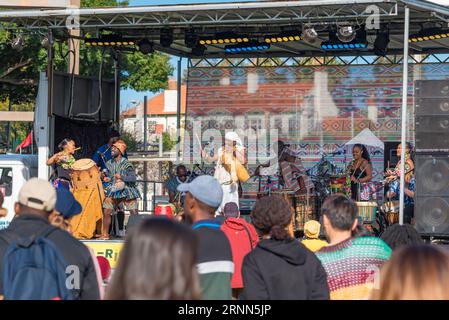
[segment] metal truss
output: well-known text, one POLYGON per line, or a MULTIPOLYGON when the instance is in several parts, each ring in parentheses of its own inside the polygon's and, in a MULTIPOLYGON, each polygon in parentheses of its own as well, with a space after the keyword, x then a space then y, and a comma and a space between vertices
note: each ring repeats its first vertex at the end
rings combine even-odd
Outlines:
MULTIPOLYGON (((384 57, 374 56, 343 56, 321 57, 298 57, 276 58, 233 58, 211 59, 204 58, 202 59, 189 59, 188 68, 208 67, 212 67, 216 68, 221 67, 279 67, 302 66, 324 66, 339 65, 343 66, 354 65, 398 64, 402 64, 403 55, 389 55, 384 57)), ((415 64, 442 63, 449 63, 449 54, 423 54, 421 55, 409 55, 409 64, 415 64)))
POLYGON ((25 28, 30 30, 46 28, 59 29, 67 27, 67 19, 74 16, 79 18, 79 28, 84 29, 107 28, 169 27, 167 26, 190 27, 210 25, 225 26, 242 25, 246 26, 268 24, 316 23, 330 21, 358 20, 367 18, 372 13, 366 9, 371 5, 375 5, 379 10, 379 17, 391 19, 398 16, 398 3, 379 0, 331 1, 317 0, 319 1, 298 1, 255 3, 243 3, 214 5, 166 6, 115 8, 106 9, 54 10, 41 11, 35 10, 19 12, 15 11, 0 11, 0 22, 8 23, 7 29, 25 28))

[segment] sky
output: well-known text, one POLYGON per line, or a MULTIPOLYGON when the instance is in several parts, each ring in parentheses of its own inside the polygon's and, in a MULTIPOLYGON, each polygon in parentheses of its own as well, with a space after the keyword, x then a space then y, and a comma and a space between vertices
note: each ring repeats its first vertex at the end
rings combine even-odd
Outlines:
MULTIPOLYGON (((232 0, 129 0, 129 5, 132 6, 158 5, 179 4, 204 3, 229 2, 256 1, 259 0, 238 0, 240 1, 232 0)), ((129 89, 127 90, 121 90, 121 108, 123 109, 132 104, 131 102, 134 101, 138 102, 143 100, 145 95, 151 97, 156 94, 149 92, 137 92, 133 90, 129 89)), ((177 65, 178 57, 173 56, 170 61, 175 69, 173 75, 175 78, 177 74, 177 65)), ((431 0, 429 1, 443 5, 449 5, 449 0, 431 0)), ((183 58, 182 61, 182 70, 185 70, 187 67, 187 59, 183 58)))
MULTIPOLYGON (((226 2, 239 2, 241 1, 223 0, 129 0, 129 5, 132 6, 158 5, 178 4, 201 3, 226 2)), ((138 92, 131 89, 121 90, 121 96, 120 101, 121 109, 125 109, 125 108, 133 105, 132 101, 143 101, 145 95, 151 97, 156 94, 149 92, 138 92)), ((177 73, 177 65, 178 57, 172 56, 170 61, 175 69, 173 73, 173 77, 176 77, 177 73)), ((187 67, 187 59, 183 58, 182 61, 182 70, 185 70, 187 67)))

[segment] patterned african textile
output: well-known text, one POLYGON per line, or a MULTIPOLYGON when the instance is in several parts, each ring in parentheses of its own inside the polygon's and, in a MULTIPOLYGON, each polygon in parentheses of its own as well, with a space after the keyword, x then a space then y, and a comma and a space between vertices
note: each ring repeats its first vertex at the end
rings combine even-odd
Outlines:
MULTIPOLYGON (((106 166, 108 170, 108 176, 112 178, 112 186, 115 182, 113 178, 115 174, 119 174, 123 177, 132 176, 134 175, 134 169, 131 163, 125 158, 123 158, 119 161, 115 161, 112 159, 107 162, 106 166)), ((123 189, 116 191, 112 191, 110 187, 105 190, 106 197, 117 199, 124 199, 129 200, 136 199, 140 198, 140 194, 136 186, 135 181, 126 181, 124 177, 125 186, 123 189)))
POLYGON ((355 238, 351 238, 336 245, 324 247, 316 253, 324 268, 327 274, 331 300, 358 300, 369 299, 374 284, 379 282, 379 272, 383 263, 390 258, 391 250, 385 242, 379 238, 373 237, 359 237, 355 238))
POLYGON ((298 192, 306 193, 308 189, 309 190, 314 188, 314 185, 310 177, 306 174, 306 170, 302 162, 301 158, 299 158, 295 152, 288 148, 284 148, 282 152, 287 154, 295 158, 295 162, 281 161, 280 163, 280 167, 284 183, 286 188, 293 190, 295 193, 298 192), (300 184, 298 181, 299 176, 303 178, 306 190, 300 190, 301 188, 300 184))

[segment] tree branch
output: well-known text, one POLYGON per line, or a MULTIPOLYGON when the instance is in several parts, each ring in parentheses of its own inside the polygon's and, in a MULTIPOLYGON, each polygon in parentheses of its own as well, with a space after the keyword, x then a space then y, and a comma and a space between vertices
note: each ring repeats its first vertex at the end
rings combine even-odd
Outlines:
POLYGON ((36 85, 36 81, 31 79, 0 79, 0 83, 4 83, 14 85, 30 85, 34 86, 36 85))
POLYGON ((30 58, 25 61, 22 62, 22 61, 15 65, 10 67, 1 75, 0 74, 0 78, 3 78, 10 74, 17 69, 21 68, 30 64, 31 64, 32 60, 31 58, 30 58))

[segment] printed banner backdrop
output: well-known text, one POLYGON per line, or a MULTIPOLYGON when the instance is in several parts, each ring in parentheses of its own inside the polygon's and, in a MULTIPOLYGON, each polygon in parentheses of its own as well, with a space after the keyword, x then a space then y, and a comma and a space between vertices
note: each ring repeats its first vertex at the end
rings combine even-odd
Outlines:
MULTIPOLYGON (((236 130, 240 134, 249 154, 257 154, 256 159, 249 159, 250 175, 258 164, 265 162, 268 158, 267 148, 279 138, 289 144, 302 158, 306 167, 314 173, 314 167, 323 157, 337 166, 337 172, 341 172, 352 159, 352 147, 344 145, 367 127, 382 142, 400 142, 401 126, 402 65, 361 65, 356 66, 267 67, 209 68, 190 68, 188 74, 187 105, 183 159, 187 164, 198 163, 199 140, 208 147, 221 145, 221 142, 210 137, 206 130, 215 128, 221 132, 236 130), (266 145, 259 145, 265 129, 270 132, 266 145), (248 138, 250 131, 259 135, 257 141, 248 138), (277 135, 272 135, 270 130, 277 130, 277 135)), ((409 66, 407 141, 414 142, 413 99, 414 81, 419 80, 449 79, 449 64, 423 64, 409 66)), ((374 182, 383 180, 385 150, 377 147, 369 147, 374 169, 374 182)), ((243 185, 244 196, 240 204, 243 209, 251 208, 260 186, 258 178, 253 178, 243 185)), ((208 174, 213 174, 213 164, 207 164, 203 167, 208 174)))

